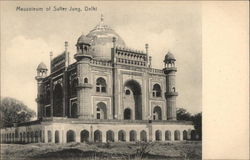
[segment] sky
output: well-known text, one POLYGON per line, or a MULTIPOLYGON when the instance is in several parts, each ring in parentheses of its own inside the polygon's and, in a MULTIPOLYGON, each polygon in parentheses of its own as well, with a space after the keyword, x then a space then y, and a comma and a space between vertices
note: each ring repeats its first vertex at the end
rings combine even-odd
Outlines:
POLYGON ((123 39, 128 47, 136 49, 143 50, 146 43, 149 43, 149 55, 152 56, 152 67, 162 69, 164 65, 163 62, 165 54, 169 51, 175 55, 177 69, 176 80, 177 90, 179 94, 177 98, 177 108, 184 108, 191 113, 197 113, 202 111, 202 45, 201 7, 200 2, 156 2, 148 1, 142 2, 124 1, 116 2, 102 1, 87 2, 89 1, 78 2, 73 2, 28 1, 24 2, 12 1, 1 1, 1 97, 12 97, 22 101, 30 108, 36 111, 37 107, 35 100, 37 93, 37 86, 35 78, 36 74, 36 69, 39 63, 44 62, 49 68, 49 52, 52 51, 55 56, 63 52, 65 40, 69 42, 69 49, 71 58, 71 62, 74 62, 73 56, 76 51, 75 45, 78 38, 81 34, 86 34, 96 26, 100 20, 101 14, 104 14, 104 22, 116 31, 123 39), (48 6, 60 8, 77 7, 84 9, 82 12, 62 11, 45 11, 48 6), (44 8, 44 11, 19 11, 15 11, 18 6, 25 8, 28 7, 37 7, 44 8), (96 8, 96 11, 84 11, 85 6, 91 8, 92 6, 96 8))

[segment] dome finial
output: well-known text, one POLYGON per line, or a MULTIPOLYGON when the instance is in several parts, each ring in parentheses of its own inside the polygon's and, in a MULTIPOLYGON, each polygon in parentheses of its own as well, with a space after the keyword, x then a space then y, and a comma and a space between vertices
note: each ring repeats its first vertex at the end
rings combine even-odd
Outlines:
POLYGON ((101 14, 101 22, 105 21, 104 20, 104 16, 105 15, 101 14))

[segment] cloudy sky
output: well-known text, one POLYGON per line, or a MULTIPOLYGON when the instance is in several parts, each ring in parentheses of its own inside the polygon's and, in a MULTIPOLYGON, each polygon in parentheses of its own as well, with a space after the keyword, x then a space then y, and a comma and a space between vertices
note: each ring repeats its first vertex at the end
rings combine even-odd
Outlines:
POLYGON ((36 105, 35 100, 37 92, 37 87, 35 79, 37 65, 43 61, 49 68, 49 52, 53 51, 54 55, 60 54, 64 49, 64 41, 68 41, 71 55, 71 61, 74 61, 73 56, 75 49, 76 40, 82 33, 87 34, 100 20, 100 15, 103 14, 105 23, 112 27, 124 40, 128 47, 144 50, 145 43, 149 44, 150 55, 153 57, 152 64, 154 68, 163 69, 163 58, 168 51, 172 52, 176 57, 178 70, 177 75, 177 88, 179 95, 177 98, 177 106, 185 108, 192 113, 200 112, 202 107, 201 100, 202 77, 201 50, 201 10, 199 2, 105 2, 50 2, 46 1, 42 2, 16 2, 1 2, 1 96, 6 96, 13 97, 22 101, 32 109, 36 111, 36 105), (45 9, 50 6, 62 7, 66 8, 73 7, 79 7, 83 9, 92 6, 98 9, 95 11, 84 11, 80 12, 60 11, 39 11, 35 12, 31 11, 16 11, 17 6, 24 7, 40 7, 45 9))

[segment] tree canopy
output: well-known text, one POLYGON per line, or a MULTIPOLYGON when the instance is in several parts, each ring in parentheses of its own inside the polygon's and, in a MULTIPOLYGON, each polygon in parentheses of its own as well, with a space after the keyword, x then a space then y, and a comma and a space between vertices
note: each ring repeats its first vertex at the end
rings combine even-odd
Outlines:
POLYGON ((1 128, 4 127, 12 126, 13 123, 18 123, 30 121, 31 118, 35 116, 35 112, 27 107, 24 103, 16 99, 8 97, 4 97, 6 98, 1 98, 0 110, 1 118, 0 126, 1 128))
POLYGON ((193 115, 189 113, 186 109, 180 108, 178 108, 177 111, 177 120, 179 120, 192 121, 197 134, 198 134, 200 138, 201 140, 202 134, 202 113, 198 113, 193 115))

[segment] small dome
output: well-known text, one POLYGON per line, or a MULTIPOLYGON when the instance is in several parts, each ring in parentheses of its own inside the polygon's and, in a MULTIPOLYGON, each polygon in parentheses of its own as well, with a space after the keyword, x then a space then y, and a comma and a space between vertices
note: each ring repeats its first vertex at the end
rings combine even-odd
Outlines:
POLYGON ((176 60, 173 54, 169 52, 165 55, 165 58, 164 62, 171 61, 175 61, 176 60))
POLYGON ((42 61, 38 66, 37 69, 38 70, 48 70, 46 66, 42 61))
POLYGON ((91 43, 91 39, 82 34, 78 39, 77 42, 77 44, 83 44, 81 43, 86 44, 90 44, 91 43))

